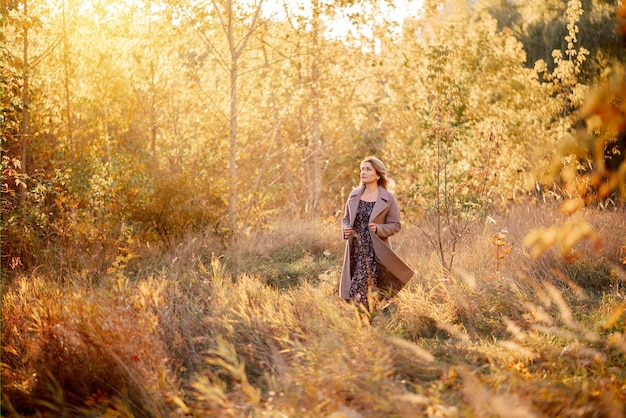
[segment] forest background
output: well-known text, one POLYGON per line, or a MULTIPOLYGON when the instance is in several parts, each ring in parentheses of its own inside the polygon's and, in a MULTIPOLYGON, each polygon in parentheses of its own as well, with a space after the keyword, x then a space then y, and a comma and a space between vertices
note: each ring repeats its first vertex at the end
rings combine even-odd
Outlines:
POLYGON ((2 0, 2 413, 6 415, 93 416, 622 416, 626 407, 623 280, 626 262, 625 61, 626 4, 617 0, 463 0, 407 2, 409 14, 398 21, 393 0, 227 1, 2 0), (390 305, 365 312, 336 299, 343 244, 338 227, 347 194, 358 182, 358 161, 373 153, 387 164, 405 226, 393 244, 417 275, 390 305))

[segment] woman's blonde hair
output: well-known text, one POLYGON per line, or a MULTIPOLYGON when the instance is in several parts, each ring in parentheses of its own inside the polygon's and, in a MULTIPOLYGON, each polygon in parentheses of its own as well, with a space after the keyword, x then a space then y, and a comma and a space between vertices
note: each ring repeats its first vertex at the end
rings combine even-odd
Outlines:
POLYGON ((364 163, 368 162, 371 163, 376 173, 378 174, 379 178, 377 182, 379 186, 383 187, 383 188, 387 189, 388 185, 388 179, 386 173, 386 168, 384 164, 381 160, 376 157, 372 156, 368 156, 363 159, 360 164, 360 167, 362 167, 364 163))

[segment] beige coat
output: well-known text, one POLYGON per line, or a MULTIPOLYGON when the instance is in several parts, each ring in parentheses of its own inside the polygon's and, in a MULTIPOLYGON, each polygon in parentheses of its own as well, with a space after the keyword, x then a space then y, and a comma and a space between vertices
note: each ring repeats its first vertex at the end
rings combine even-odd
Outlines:
MULTIPOLYGON (((373 244, 379 272, 379 285, 383 292, 389 292, 391 297, 398 291, 410 280, 414 273, 393 251, 389 242, 389 237, 399 232, 401 228, 400 212, 394 195, 385 189, 379 186, 379 193, 370 217, 369 223, 376 223, 376 233, 369 230, 373 244)), ((348 299, 351 279, 350 250, 354 236, 354 234, 347 239, 345 248, 343 265, 339 288, 339 294, 341 298, 348 299)), ((366 187, 362 186, 352 191, 349 196, 347 201, 342 225, 353 227, 360 198, 366 187)))

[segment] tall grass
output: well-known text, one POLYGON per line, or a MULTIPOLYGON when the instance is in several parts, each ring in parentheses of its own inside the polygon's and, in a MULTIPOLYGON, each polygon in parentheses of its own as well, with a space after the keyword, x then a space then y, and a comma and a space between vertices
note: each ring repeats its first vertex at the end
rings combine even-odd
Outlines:
POLYGON ((117 282, 107 289, 92 289, 69 283, 62 286, 35 276, 21 278, 13 288, 3 293, 2 352, 2 379, 3 413, 25 414, 44 411, 51 416, 78 416, 102 413, 113 407, 125 416, 165 416, 167 410, 162 396, 174 393, 169 370, 163 363, 168 358, 158 334, 158 323, 154 313, 156 298, 146 299, 143 294, 124 282, 117 282))
POLYGON ((21 277, 3 291, 2 322, 2 412, 8 416, 161 416, 270 417, 559 416, 624 416, 626 400, 626 346, 624 319, 625 303, 616 286, 624 281, 624 266, 619 251, 626 237, 612 231, 626 230, 624 211, 590 212, 588 216, 605 238, 602 248, 580 246, 581 258, 567 263, 551 252, 534 261, 520 244, 529 229, 558 221, 559 212, 545 207, 518 208, 474 229, 457 255, 457 270, 446 276, 417 231, 407 228, 392 241, 395 249, 416 269, 416 276, 389 306, 366 313, 336 296, 343 245, 337 223, 308 221, 294 224, 287 221, 239 238, 225 250, 207 234, 185 240, 167 254, 145 247, 133 248, 134 257, 120 257, 103 277, 65 276, 63 280, 35 275, 21 277), (496 263, 493 235, 502 232, 512 251, 496 263))

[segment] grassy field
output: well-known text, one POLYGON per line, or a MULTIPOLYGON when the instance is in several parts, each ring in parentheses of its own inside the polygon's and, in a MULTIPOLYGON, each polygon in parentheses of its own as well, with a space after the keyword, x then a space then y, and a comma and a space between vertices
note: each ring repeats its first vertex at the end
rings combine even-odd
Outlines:
POLYGON ((414 278, 389 306, 366 313, 338 299, 337 289, 344 246, 336 219, 278 223, 239 237, 227 249, 211 236, 192 236, 166 252, 137 242, 122 249, 105 274, 86 270, 55 273, 47 265, 4 284, 2 299, 2 412, 3 416, 167 417, 171 416, 220 417, 622 417, 626 415, 626 332, 625 328, 626 218, 625 210, 587 210, 585 216, 603 239, 600 245, 580 244, 578 257, 565 261, 554 248, 533 260, 521 242, 532 228, 562 223, 560 212, 546 206, 521 206, 472 229, 459 248, 452 274, 445 274, 421 232, 407 225, 393 241, 394 248, 417 271, 414 278))

